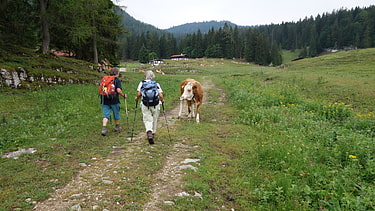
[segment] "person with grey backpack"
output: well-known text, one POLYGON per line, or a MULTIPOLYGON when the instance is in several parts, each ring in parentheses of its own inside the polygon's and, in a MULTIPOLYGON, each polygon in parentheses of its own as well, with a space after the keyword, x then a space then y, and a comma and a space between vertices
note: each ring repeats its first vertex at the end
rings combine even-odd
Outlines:
POLYGON ((154 80, 155 76, 152 71, 145 71, 145 80, 140 82, 137 88, 137 94, 135 98, 135 102, 142 98, 140 105, 142 110, 143 120, 145 127, 149 144, 154 144, 154 138, 157 128, 157 122, 160 112, 160 104, 164 103, 163 92, 160 86, 161 85, 154 80))

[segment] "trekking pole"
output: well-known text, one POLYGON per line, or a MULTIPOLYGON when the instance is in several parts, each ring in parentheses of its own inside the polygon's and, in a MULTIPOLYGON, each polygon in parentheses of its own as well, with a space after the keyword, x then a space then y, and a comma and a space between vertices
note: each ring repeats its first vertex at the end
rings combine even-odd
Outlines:
POLYGON ((137 109, 138 101, 136 101, 136 105, 134 115, 134 119, 131 135, 131 143, 133 139, 134 129, 136 118, 136 113, 137 109))
POLYGON ((167 128, 170 141, 171 142, 172 142, 171 138, 170 133, 168 122, 166 116, 164 105, 164 103, 162 103, 163 112, 166 123, 167 128))
POLYGON ((129 125, 128 116, 128 112, 127 101, 125 97, 124 100, 125 104, 126 116, 126 122, 128 130, 127 132, 129 133, 130 132, 129 127, 130 129, 129 125))

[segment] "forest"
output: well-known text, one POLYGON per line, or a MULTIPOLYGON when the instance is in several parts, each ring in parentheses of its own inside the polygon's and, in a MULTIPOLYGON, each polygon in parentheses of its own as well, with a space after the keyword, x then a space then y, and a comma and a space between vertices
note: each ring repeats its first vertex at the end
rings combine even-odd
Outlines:
POLYGON ((330 50, 369 48, 375 46, 375 6, 364 8, 341 9, 312 17, 306 17, 295 22, 246 27, 226 23, 218 29, 213 27, 207 32, 201 32, 198 28, 196 32, 183 35, 156 29, 150 25, 138 22, 110 0, 64 0, 60 1, 44 0, 20 0, 16 1, 6 0, 0 2, 0 12, 4 15, 0 16, 0 47, 5 50, 7 44, 13 44, 29 48, 36 49, 42 53, 50 53, 51 49, 69 52, 77 58, 89 61, 97 64, 104 59, 108 59, 113 64, 118 64, 120 60, 135 60, 145 63, 152 59, 165 59, 174 54, 187 54, 192 58, 236 58, 262 65, 279 65, 283 63, 281 53, 283 49, 290 50, 302 49, 300 57, 314 57, 325 51, 330 50))
POLYGON ((145 51, 149 53, 154 57, 167 58, 174 52, 187 54, 194 58, 206 57, 211 58, 237 58, 263 65, 273 64, 278 65, 282 63, 280 53, 282 49, 287 50, 291 50, 302 49, 300 57, 313 57, 330 50, 338 50, 362 48, 369 48, 375 46, 375 6, 371 6, 366 8, 341 9, 313 17, 306 17, 296 22, 289 22, 259 26, 246 27, 227 24, 218 29, 211 28, 207 33, 202 33, 198 28, 197 32, 188 34, 181 36, 181 31, 187 30, 184 28, 180 31, 174 30, 174 34, 162 35, 157 31, 149 31, 138 34, 129 34, 121 39, 122 49, 119 56, 124 59, 139 59, 139 55, 144 55, 145 51), (176 34, 180 37, 174 38, 176 34))
POLYGON ((116 13, 117 7, 109 0, 63 0, 59 1, 51 0, 2 0, 0 4, 0 43, 0 49, 7 49, 6 45, 12 44, 27 48, 36 49, 43 54, 47 54, 54 50, 64 51, 72 54, 78 59, 86 60, 97 64, 105 58, 113 61, 117 60, 118 45, 117 41, 119 36, 124 32, 120 24, 120 18, 116 13))

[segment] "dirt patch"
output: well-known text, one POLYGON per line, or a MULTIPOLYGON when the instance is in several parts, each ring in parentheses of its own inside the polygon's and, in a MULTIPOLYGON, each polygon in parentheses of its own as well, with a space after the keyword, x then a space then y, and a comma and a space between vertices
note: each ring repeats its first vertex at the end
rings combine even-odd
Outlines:
MULTIPOLYGON (((146 138, 143 132, 140 136, 134 137, 132 142, 128 143, 124 146, 114 146, 112 151, 106 157, 99 160, 93 158, 94 162, 89 165, 82 164, 85 168, 77 174, 75 178, 63 188, 56 190, 48 200, 36 204, 33 210, 81 210, 81 205, 87 206, 90 205, 92 210, 103 210, 99 204, 103 200, 105 195, 111 195, 111 184, 118 182, 119 178, 115 176, 118 169, 123 167, 128 163, 130 158, 134 157, 134 153, 141 151, 146 138), (99 184, 107 184, 108 188, 100 188, 99 184)), ((148 202, 144 205, 143 210, 161 210, 163 204, 173 205, 173 203, 167 199, 179 195, 184 196, 183 188, 184 186, 181 181, 185 168, 194 168, 189 162, 198 162, 200 161, 191 159, 191 154, 194 150, 196 146, 191 146, 182 141, 173 143, 171 146, 163 166, 153 177, 155 179, 152 185, 152 194, 148 202)), ((167 121, 171 129, 175 123, 179 110, 179 105, 167 112, 167 121)), ((208 103, 208 90, 216 87, 213 83, 205 78, 202 82, 204 93, 203 106, 208 103)), ((223 93, 219 98, 219 103, 224 101, 225 97, 223 93)), ((161 113, 159 121, 165 121, 163 113, 161 113)))

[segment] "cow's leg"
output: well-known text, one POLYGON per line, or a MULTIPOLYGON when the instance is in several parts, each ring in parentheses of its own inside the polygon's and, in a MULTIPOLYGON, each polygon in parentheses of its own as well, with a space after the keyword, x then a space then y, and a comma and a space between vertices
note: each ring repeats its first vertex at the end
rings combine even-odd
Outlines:
POLYGON ((195 116, 195 111, 196 103, 194 102, 192 102, 191 107, 191 118, 194 118, 195 116))
POLYGON ((200 112, 200 108, 202 103, 198 103, 197 105, 196 112, 196 123, 199 123, 200 121, 199 116, 200 112))
POLYGON ((187 101, 188 112, 187 117, 190 118, 191 116, 191 110, 192 102, 188 100, 187 101))
POLYGON ((178 116, 178 118, 181 118, 182 113, 184 105, 184 102, 185 100, 180 99, 180 108, 178 116))

